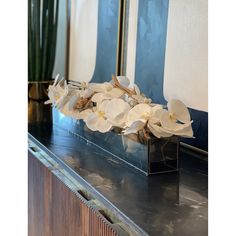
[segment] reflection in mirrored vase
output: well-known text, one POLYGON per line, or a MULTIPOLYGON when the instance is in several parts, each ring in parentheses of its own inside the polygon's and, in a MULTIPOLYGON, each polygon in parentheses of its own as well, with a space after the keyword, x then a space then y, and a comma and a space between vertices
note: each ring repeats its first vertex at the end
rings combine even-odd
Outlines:
POLYGON ((79 0, 71 0, 70 15, 69 52, 69 73, 68 78, 73 81, 80 82, 103 82, 111 80, 111 75, 116 74, 117 60, 118 29, 119 21, 119 7, 120 1, 106 0, 95 0, 91 1, 79 0))
POLYGON ((156 174, 169 172, 178 171, 179 143, 179 139, 175 136, 168 138, 163 138, 159 139, 155 137, 145 140, 140 139, 139 135, 128 135, 124 136, 112 131, 106 133, 102 133, 95 131, 89 130, 83 121, 74 119, 70 117, 64 115, 55 108, 53 108, 53 124, 58 126, 65 130, 70 132, 78 136, 83 139, 88 143, 91 143, 101 149, 107 152, 112 155, 115 159, 118 159, 123 162, 146 175, 156 174))

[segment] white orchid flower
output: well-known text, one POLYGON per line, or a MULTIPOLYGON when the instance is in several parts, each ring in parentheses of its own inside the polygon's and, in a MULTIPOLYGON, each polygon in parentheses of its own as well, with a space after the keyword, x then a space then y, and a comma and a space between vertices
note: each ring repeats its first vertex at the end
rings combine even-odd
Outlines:
POLYGON ((84 120, 87 119, 88 116, 93 112, 92 109, 88 108, 90 109, 86 109, 82 111, 78 114, 77 113, 76 119, 80 119, 84 120))
POLYGON ((49 100, 44 103, 47 104, 51 104, 59 109, 60 109, 68 102, 69 98, 69 88, 67 84, 66 79, 65 81, 63 77, 60 81, 59 79, 59 75, 57 75, 57 77, 55 79, 54 84, 49 86, 49 93, 48 91, 49 100), (62 87, 61 85, 64 80, 64 86, 62 87))
POLYGON ((160 105, 156 105, 152 107, 150 105, 146 104, 139 104, 135 106, 128 112, 127 116, 126 129, 124 130, 124 134, 127 135, 127 134, 136 133, 141 130, 149 123, 157 123, 159 120, 159 110, 162 110, 162 106, 160 105))
POLYGON ((108 100, 104 100, 103 102, 97 104, 96 110, 94 112, 90 112, 86 117, 84 120, 88 128, 93 131, 98 131, 104 133, 110 131, 112 127, 112 125, 110 124, 105 116, 105 112, 106 106, 109 101, 108 100))
POLYGON ((193 133, 191 125, 190 116, 187 109, 184 104, 178 101, 174 100, 169 102, 168 107, 170 107, 171 112, 163 109, 160 105, 156 105, 152 107, 147 104, 139 104, 129 111, 127 118, 127 126, 124 132, 124 134, 136 133, 143 129, 144 129, 146 125, 153 135, 159 138, 164 137, 169 137, 173 135, 177 135, 187 137, 192 137, 193 133), (188 122, 184 124, 176 123, 179 121, 184 122, 182 121, 188 122), (182 109, 178 109, 176 106, 180 107, 182 109))
POLYGON ((165 129, 158 124, 156 124, 149 122, 147 126, 153 135, 157 137, 158 138, 166 137, 170 137, 174 135, 169 131, 165 129))
POLYGON ((100 103, 97 104, 97 108, 94 112, 90 113, 88 113, 87 117, 84 119, 86 124, 91 130, 95 131, 106 132, 110 131, 113 126, 123 128, 125 124, 127 112, 131 109, 128 103, 119 98, 115 98, 110 100, 105 100, 100 103))
POLYGON ((105 108, 105 115, 109 123, 116 127, 118 127, 122 128, 125 126, 126 118, 128 112, 131 108, 127 102, 126 102, 122 99, 118 98, 114 98, 108 102, 105 108))
POLYGON ((175 99, 173 99, 169 101, 167 105, 169 111, 172 117, 173 118, 183 123, 187 123, 190 122, 190 115, 188 109, 185 105, 184 103, 179 100, 175 99))
POLYGON ((190 121, 190 115, 187 108, 181 101, 174 99, 169 101, 167 105, 168 109, 168 111, 163 109, 158 112, 158 116, 159 122, 155 123, 156 122, 153 123, 149 122, 147 126, 149 129, 153 134, 154 135, 159 138, 164 137, 169 137, 173 135, 176 135, 186 137, 193 137, 193 132, 191 124, 192 124, 192 121, 190 121))
POLYGON ((122 89, 116 88, 112 88, 111 90, 104 92, 97 93, 92 97, 92 101, 96 103, 100 103, 104 100, 110 100, 114 98, 119 98, 123 96, 124 95, 124 91, 120 90, 122 89))
POLYGON ((151 99, 142 94, 136 84, 131 88, 129 78, 122 76, 113 77, 110 83, 105 82, 101 84, 97 83, 82 83, 79 87, 74 84, 67 84, 66 80, 60 79, 58 74, 53 84, 49 86, 48 92, 49 100, 44 103, 51 104, 61 111, 65 115, 69 116, 75 119, 83 119, 85 122, 88 128, 94 131, 99 131, 103 133, 110 131, 114 127, 119 127, 123 129, 122 133, 126 135, 131 134, 138 133, 140 130, 149 131, 158 138, 167 137, 174 135, 189 137, 193 137, 192 123, 188 109, 181 101, 174 99, 169 101, 167 105, 168 110, 164 109, 162 105, 151 103, 151 99), (91 101, 97 105, 91 108, 91 101))
POLYGON ((101 84, 99 83, 90 83, 88 84, 88 88, 92 90, 94 92, 98 93, 102 93, 107 92, 113 89, 113 85, 111 83, 107 82, 101 84))
POLYGON ((173 135, 177 135, 187 137, 191 137, 193 136, 193 132, 192 127, 191 125, 193 121, 191 121, 189 112, 187 108, 181 101, 174 99, 169 101, 167 105, 168 109, 168 111, 164 110, 163 111, 160 117, 160 122, 163 129, 164 130, 173 134, 173 135))
POLYGON ((56 101, 62 96, 63 96, 64 92, 64 90, 61 86, 60 84, 62 83, 63 79, 59 80, 59 74, 58 74, 55 79, 53 85, 49 85, 48 90, 48 94, 49 100, 46 101, 45 104, 55 104, 56 101))

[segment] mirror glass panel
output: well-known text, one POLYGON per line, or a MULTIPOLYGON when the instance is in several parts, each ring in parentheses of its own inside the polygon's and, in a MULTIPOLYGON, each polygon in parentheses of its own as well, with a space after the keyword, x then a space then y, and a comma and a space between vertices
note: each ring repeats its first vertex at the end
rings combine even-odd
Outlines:
POLYGON ((68 23, 68 5, 67 1, 63 0, 59 0, 58 17, 57 37, 56 43, 56 47, 55 60, 53 72, 53 77, 54 79, 58 73, 62 77, 66 77, 67 57, 67 47, 68 45, 67 40, 68 26, 67 21, 68 23))
POLYGON ((90 82, 88 81, 98 82, 111 81, 111 74, 116 74, 116 64, 117 44, 119 5, 119 1, 105 0, 71 0, 71 9, 69 41, 69 74, 68 79, 79 82, 90 82))

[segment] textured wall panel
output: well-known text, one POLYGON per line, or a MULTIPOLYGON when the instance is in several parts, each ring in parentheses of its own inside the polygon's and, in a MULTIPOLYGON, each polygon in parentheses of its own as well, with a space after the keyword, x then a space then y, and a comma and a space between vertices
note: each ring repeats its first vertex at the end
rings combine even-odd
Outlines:
POLYGON ((164 80, 164 95, 167 101, 171 98, 177 98, 184 102, 189 107, 197 110, 208 111, 208 33, 208 21, 207 17, 208 3, 206 0, 170 0, 169 5, 169 11, 167 33, 164 80))
POLYGON ((136 50, 135 73, 135 83, 137 83, 143 93, 152 98, 155 102, 165 104, 166 102, 163 95, 163 85, 164 63, 165 56, 166 36, 167 27, 168 11, 168 0, 150 0, 148 1, 142 0, 139 1, 138 18, 138 24, 137 37, 136 50))

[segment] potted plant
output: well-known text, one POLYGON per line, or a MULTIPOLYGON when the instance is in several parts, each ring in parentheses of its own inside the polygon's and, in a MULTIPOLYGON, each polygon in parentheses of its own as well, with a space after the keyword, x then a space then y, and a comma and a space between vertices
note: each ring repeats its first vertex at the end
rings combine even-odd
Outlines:
POLYGON ((28 0, 28 78, 29 98, 35 100, 45 100, 47 95, 47 88, 52 80, 52 74, 55 60, 56 46, 57 35, 58 17, 59 0, 28 0))

